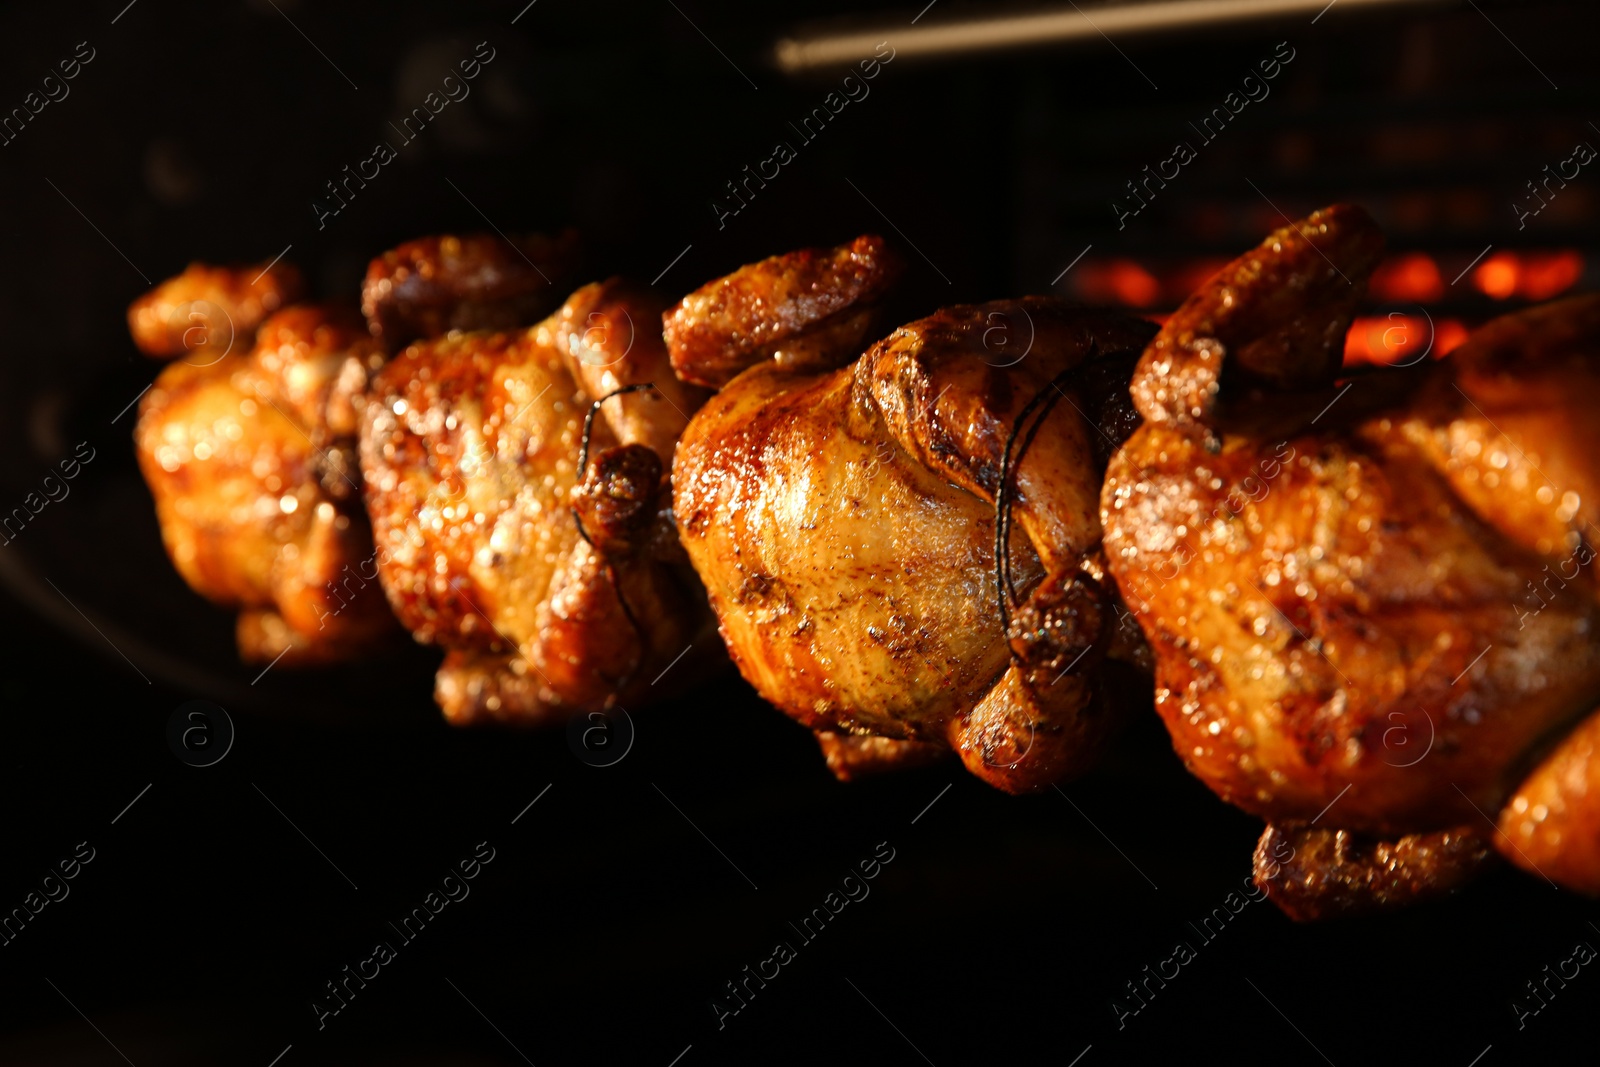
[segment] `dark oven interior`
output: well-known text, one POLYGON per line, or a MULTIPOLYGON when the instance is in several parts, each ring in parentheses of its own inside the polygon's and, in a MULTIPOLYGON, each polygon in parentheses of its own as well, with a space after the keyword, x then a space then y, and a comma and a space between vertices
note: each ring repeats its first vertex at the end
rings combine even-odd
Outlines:
POLYGON ((1012 8, 942 0, 924 7, 836 2, 778 7, 705 0, 647 3, 214 3, 114 2, 15 8, 0 16, 7 106, 84 42, 93 53, 64 96, 6 136, 0 170, 9 264, 0 307, 10 337, 0 392, 1 490, 17 500, 80 441, 97 453, 73 492, 0 551, 7 625, 5 908, 80 840, 104 857, 4 953, 5 1062, 74 1063, 155 1063, 885 1062, 1137 1062, 1225 1047, 1305 1061, 1495 1063, 1556 1055, 1580 1032, 1582 989, 1549 994, 1542 1018, 1520 1021, 1512 1005, 1579 941, 1598 940, 1593 904, 1505 871, 1442 904, 1367 922, 1304 928, 1253 907, 1214 938, 1190 933, 1246 876, 1258 826, 1187 777, 1154 717, 1129 731, 1108 763, 1059 795, 1009 799, 944 766, 845 787, 831 780, 809 738, 732 677, 639 720, 631 757, 610 769, 581 765, 560 735, 450 731, 430 703, 431 652, 340 670, 254 677, 233 655, 229 617, 190 594, 168 564, 131 449, 128 409, 155 372, 127 340, 127 302, 192 259, 261 261, 286 250, 324 298, 353 300, 367 259, 408 236, 451 230, 582 230, 598 274, 629 274, 677 296, 745 261, 879 231, 906 249, 917 315, 954 302, 1049 291, 1162 316, 1213 269, 1289 219, 1336 200, 1363 203, 1388 232, 1391 251, 1347 344, 1351 363, 1436 359, 1499 312, 1595 286, 1600 263, 1593 156, 1600 134, 1588 5, 1570 3, 1232 3, 1208 0, 1012 8), (323 1028, 307 1006, 451 865, 484 839, 503 856, 460 906, 323 1028), (842 872, 883 842, 898 853, 874 894, 730 1019, 711 1007, 842 872), (163 735, 173 708, 200 696, 226 705, 239 727, 233 757, 206 772, 173 761, 163 735), (473 93, 412 140, 390 125, 480 41, 495 51, 473 93), (333 202, 330 187, 388 137, 397 159, 333 202), (1204 943, 1179 979, 1149 982, 1177 939, 1204 943), (868 57, 880 58, 872 79, 844 81, 868 57))

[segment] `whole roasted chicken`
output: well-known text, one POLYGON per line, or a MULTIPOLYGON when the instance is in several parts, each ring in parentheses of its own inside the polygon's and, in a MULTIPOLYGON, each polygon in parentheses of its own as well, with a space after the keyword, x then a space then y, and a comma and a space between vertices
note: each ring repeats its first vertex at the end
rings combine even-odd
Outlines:
MULTIPOLYGON (((362 657, 401 633, 381 585, 420 639, 449 644, 404 567, 440 574, 446 548, 491 552, 490 572, 452 600, 516 601, 512 614, 535 608, 550 646, 534 663, 570 702, 595 702, 573 678, 625 677, 639 635, 595 622, 596 602, 621 599, 624 623, 644 625, 662 618, 657 569, 634 565, 635 554, 675 542, 660 533, 662 463, 699 396, 670 377, 659 334, 650 336, 662 308, 620 282, 586 287, 537 330, 482 334, 534 322, 555 304, 554 282, 572 273, 575 240, 444 235, 409 242, 373 260, 362 292, 366 323, 351 310, 295 304, 300 275, 285 264, 237 269, 196 265, 135 303, 129 318, 137 340, 152 356, 175 357, 142 401, 137 446, 171 558, 195 591, 240 610, 237 645, 246 661, 304 664, 362 657), (385 488, 374 492, 384 537, 374 546, 356 448, 371 379, 391 351, 432 333, 446 336, 414 346, 381 387, 384 415, 395 419, 395 390, 409 390, 416 411, 451 359, 483 366, 549 356, 543 399, 519 415, 550 448, 498 453, 493 486, 476 479, 489 467, 467 467, 453 448, 470 434, 466 409, 489 398, 456 390, 427 410, 426 438, 440 454, 373 452, 385 488), (657 392, 611 399, 595 434, 594 494, 570 496, 590 403, 641 376, 662 379, 657 392), (419 499, 404 529, 392 509, 430 468, 449 472, 442 511, 419 499), (545 583, 520 570, 515 588, 500 581, 522 561, 548 555, 564 563, 545 583), (463 502, 489 495, 488 514, 539 518, 492 528, 463 502), (643 587, 605 599, 611 581, 635 582, 643 587), (581 540, 574 505, 589 517, 589 540, 581 540)), ((439 691, 452 717, 469 718, 476 705, 512 718, 532 707, 482 692, 484 676, 449 662, 439 691), (469 672, 475 683, 452 685, 469 672)), ((705 618, 693 597, 687 609, 671 616, 659 637, 671 644, 705 618)), ((506 664, 523 664, 513 647, 490 635, 506 664)), ((534 632, 502 616, 500 632, 534 632)), ((503 383, 510 371, 490 369, 483 380, 503 383)))
POLYGON ((1107 564, 1155 656, 1156 705, 1185 764, 1223 798, 1271 822, 1257 853, 1257 879, 1291 916, 1311 918, 1389 907, 1453 889, 1498 853, 1561 885, 1600 894, 1600 717, 1600 598, 1592 564, 1600 507, 1600 296, 1576 297, 1490 322, 1444 361, 1354 375, 1339 384, 1343 337, 1384 242, 1362 210, 1337 205, 1277 231, 1194 293, 1141 356, 1131 391, 1144 423, 1110 461, 1101 501, 1107 564))
POLYGON ((957 751, 971 772, 1010 792, 1040 790, 1089 764, 1117 721, 1115 709, 1100 698, 1103 660, 1140 658, 1138 635, 1116 624, 1114 594, 1103 574, 1097 504, 1104 460, 1136 422, 1125 394, 1127 370, 1155 328, 1144 322, 1039 298, 948 308, 896 330, 861 353, 898 266, 879 238, 864 236, 845 246, 790 253, 747 266, 686 296, 664 319, 673 367, 684 380, 720 388, 683 431, 671 475, 679 535, 709 595, 726 646, 746 678, 765 698, 819 734, 831 766, 843 777, 957 751))
POLYGON ((671 528, 668 471, 675 439, 706 394, 674 380, 658 327, 663 303, 642 288, 615 280, 582 288, 545 322, 523 331, 458 333, 412 344, 374 377, 368 390, 361 435, 361 464, 378 552, 378 571, 397 616, 419 641, 446 648, 435 697, 451 721, 497 720, 538 722, 643 699, 666 670, 698 642, 704 655, 710 615, 671 528))
POLYGON ((239 655, 248 662, 294 665, 346 660, 378 647, 400 633, 380 596, 358 594, 375 577, 369 528, 361 503, 354 449, 356 386, 381 356, 358 315, 332 308, 298 304, 276 312, 262 323, 253 346, 236 337, 233 350, 216 347, 223 336, 195 326, 193 358, 170 362, 143 398, 135 434, 138 461, 154 498, 167 553, 190 586, 208 599, 239 611, 236 632, 239 655))

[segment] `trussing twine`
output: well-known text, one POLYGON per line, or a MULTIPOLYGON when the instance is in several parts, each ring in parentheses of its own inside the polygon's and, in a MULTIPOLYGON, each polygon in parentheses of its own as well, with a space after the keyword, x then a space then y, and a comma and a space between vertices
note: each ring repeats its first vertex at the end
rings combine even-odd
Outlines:
MULTIPOLYGON (((644 664, 649 648, 648 636, 628 603, 614 569, 608 557, 597 549, 587 532, 576 506, 569 508, 576 524, 580 537, 597 553, 623 613, 636 634, 641 646, 640 665, 644 664)), ((585 416, 577 474, 578 483, 583 482, 588 466, 593 422, 601 407, 606 401, 623 394, 655 390, 654 384, 648 382, 623 386, 594 401, 585 416)), ((632 679, 634 671, 630 670, 615 684, 618 691, 624 689, 632 679)))

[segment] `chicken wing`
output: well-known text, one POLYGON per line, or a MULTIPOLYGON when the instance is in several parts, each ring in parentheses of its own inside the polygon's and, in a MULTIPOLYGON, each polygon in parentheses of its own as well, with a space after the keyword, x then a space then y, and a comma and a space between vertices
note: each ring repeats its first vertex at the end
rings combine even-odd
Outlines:
POLYGON ((613 396, 599 411, 621 444, 647 446, 667 463, 690 417, 706 400, 709 391, 676 379, 659 328, 666 303, 644 287, 618 278, 582 287, 569 298, 558 313, 540 327, 540 342, 558 348, 573 379, 590 398, 613 396), (636 388, 648 383, 650 390, 636 388))
POLYGON ((1254 880, 1280 909, 1296 921, 1316 921, 1382 912, 1447 895, 1476 877, 1496 857, 1483 834, 1475 826, 1405 836, 1389 841, 1366 838, 1348 831, 1304 826, 1269 825, 1258 843, 1254 857, 1254 880))
POLYGON ((488 233, 430 236, 406 242, 372 260, 362 288, 362 308, 374 336, 393 354, 413 340, 441 336, 453 330, 509 330, 535 323, 559 304, 567 282, 577 265, 578 241, 576 231, 567 231, 553 239, 536 233, 511 239, 488 233))
POLYGON ((222 267, 194 262, 181 274, 167 280, 129 306, 127 317, 132 338, 143 353, 154 358, 167 359, 183 356, 198 364, 210 364, 232 351, 248 353, 257 327, 271 314, 301 299, 305 288, 300 272, 290 264, 279 262, 250 266, 222 267))
POLYGON ((673 464, 673 491, 679 534, 707 591, 732 658, 763 697, 822 735, 835 770, 859 774, 873 757, 915 761, 931 746, 957 750, 972 773, 1014 793, 1041 789, 1088 764, 1116 718, 1097 698, 1097 666, 1118 641, 1098 561, 1097 499, 1105 447, 1095 438, 1128 423, 1114 411, 1120 391, 1097 388, 1120 358, 1123 377, 1153 326, 1039 297, 950 308, 898 330, 851 361, 894 268, 879 239, 867 237, 833 250, 810 250, 748 266, 684 299, 665 320, 674 367, 688 380, 727 383, 688 425, 673 464), (1002 359, 984 342, 999 325, 1029 338, 1025 357, 1002 359), (902 744, 841 747, 838 734, 889 739, 902 744))
POLYGON ((1141 359, 1131 390, 1145 423, 1110 462, 1101 502, 1107 563, 1155 654, 1157 706, 1186 765, 1226 800, 1269 819, 1391 839, 1490 823, 1545 744, 1595 705, 1600 692, 1600 607, 1585 530, 1594 532, 1596 431, 1590 417, 1599 386, 1600 299, 1578 298, 1492 323, 1445 361, 1335 380, 1344 333, 1383 243, 1374 223, 1359 209, 1339 205, 1282 229, 1203 286, 1167 323, 1141 359))
POLYGON ((829 369, 857 355, 878 324, 881 302, 902 272, 901 263, 880 237, 865 234, 849 244, 830 249, 805 249, 748 265, 685 296, 664 319, 664 331, 675 372, 685 381, 718 389, 755 364, 771 360, 788 369, 829 369))
POLYGON ((1565 737, 1520 785, 1499 813, 1497 845, 1509 860, 1529 872, 1591 896, 1600 896, 1600 712, 1591 714, 1565 737))

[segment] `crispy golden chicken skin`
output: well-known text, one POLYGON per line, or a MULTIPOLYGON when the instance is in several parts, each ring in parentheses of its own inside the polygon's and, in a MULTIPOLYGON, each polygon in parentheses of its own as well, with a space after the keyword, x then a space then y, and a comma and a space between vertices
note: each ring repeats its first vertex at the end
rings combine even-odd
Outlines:
POLYGON ((139 349, 152 358, 169 359, 181 356, 197 364, 210 364, 230 352, 248 354, 256 329, 267 316, 301 299, 304 289, 302 275, 292 265, 282 262, 233 267, 213 266, 195 261, 181 274, 168 279, 129 306, 127 317, 130 331, 139 349))
POLYGON ((862 235, 849 244, 830 249, 806 249, 771 258, 744 267, 687 295, 664 319, 664 330, 674 369, 682 380, 719 389, 748 367, 770 360, 788 369, 827 368, 837 364, 840 352, 855 356, 872 335, 880 302, 902 271, 898 258, 877 235, 862 235))
POLYGON ((949 757, 949 748, 942 744, 902 740, 880 736, 839 733, 818 729, 815 734, 829 770, 841 781, 851 781, 880 774, 930 765, 949 757))
MULTIPOLYGON (((399 632, 376 585, 378 563, 363 505, 356 439, 369 378, 386 362, 377 319, 364 323, 352 312, 303 304, 285 306, 263 320, 263 310, 300 294, 299 271, 280 262, 269 267, 232 270, 194 265, 132 305, 129 321, 142 348, 189 355, 161 375, 142 405, 137 444, 170 553, 193 589, 223 605, 240 608, 237 641, 243 658, 292 665, 354 658, 381 647, 399 632)), ((410 325, 488 321, 528 325, 532 267, 504 265, 517 249, 446 235, 415 241, 375 261, 413 280, 386 288, 374 304, 374 315, 410 325)), ((571 237, 555 242, 530 237, 522 242, 529 251, 568 249, 571 237)))
POLYGON ((333 432, 322 415, 345 363, 370 358, 376 348, 354 314, 301 305, 281 311, 263 323, 253 351, 230 353, 205 366, 181 360, 166 367, 142 401, 135 436, 140 467, 155 499, 164 541, 174 564, 193 589, 219 604, 240 609, 237 632, 240 653, 247 661, 310 664, 353 658, 399 635, 383 598, 367 587, 377 575, 367 523, 356 484, 353 439, 333 432))
POLYGON ((615 277, 605 282, 587 285, 572 294, 559 311, 539 327, 539 342, 557 347, 571 376, 587 396, 596 399, 649 383, 652 389, 620 393, 599 410, 619 443, 645 445, 669 463, 676 443, 691 416, 710 396, 707 390, 681 382, 675 376, 659 328, 667 303, 645 287, 615 277))
MULTIPOLYGON (((832 299, 816 292, 817 263, 839 264, 880 243, 866 237, 840 249, 799 253, 749 266, 685 299, 666 319, 675 368, 693 380, 716 381, 736 369, 730 352, 748 364, 693 419, 678 445, 672 487, 680 537, 709 594, 726 645, 744 675, 765 698, 813 730, 955 749, 974 773, 1011 792, 1039 790, 1086 765, 1108 732, 1114 716, 1096 698, 1096 667, 1118 642, 1114 617, 1098 567, 1099 426, 1086 414, 1114 404, 1118 391, 1093 390, 1098 363, 1123 356, 1123 374, 1154 328, 1137 320, 1075 309, 1047 297, 950 308, 896 331, 857 359, 828 338, 836 324, 866 314, 852 300, 875 301, 890 268, 879 258, 870 278, 845 270, 845 295, 832 299), (1004 483, 1011 501, 1009 612, 1001 607, 996 562, 996 503, 1004 483), (1001 360, 984 342, 1000 321, 1032 340, 1025 358, 1001 360), (783 343, 745 343, 778 332, 739 315, 768 316, 782 324, 783 343), (784 345, 810 353, 800 364, 783 360, 784 345)), ((857 775, 873 757, 914 761, 926 750, 879 744, 844 747, 831 736, 824 742, 835 770, 857 775)))
POLYGON ((558 306, 579 257, 577 232, 568 230, 554 239, 534 233, 509 239, 490 233, 428 236, 404 243, 372 260, 362 288, 362 308, 374 336, 393 354, 413 340, 441 336, 453 330, 509 330, 532 324, 558 306))
MULTIPOLYGON (((1273 821, 1301 822, 1388 839, 1467 826, 1492 835, 1492 819, 1552 739, 1593 708, 1600 693, 1600 607, 1592 562, 1600 457, 1592 412, 1600 390, 1600 297, 1576 298, 1492 322, 1444 361, 1335 381, 1344 331, 1382 244, 1374 223, 1358 209, 1341 205, 1280 230, 1207 283, 1170 319, 1140 361, 1131 390, 1145 422, 1110 463, 1101 500, 1107 563, 1156 656, 1156 704, 1186 765, 1225 799, 1273 821)), ((1502 834, 1495 842, 1512 862, 1524 862, 1502 834)))
POLYGON ((1496 859, 1479 826, 1407 835, 1391 842, 1369 838, 1346 831, 1304 826, 1269 825, 1258 843, 1254 856, 1254 880, 1280 909, 1296 921, 1318 921, 1387 911, 1444 896, 1469 882, 1496 859))
MULTIPOLYGON (((573 375, 586 376, 585 343, 610 352, 588 317, 592 310, 641 323, 659 322, 660 304, 618 282, 578 291, 566 307, 535 328, 513 333, 461 333, 413 344, 373 378, 364 412, 360 454, 382 581, 397 616, 418 641, 446 648, 435 695, 446 716, 459 724, 484 719, 532 723, 645 699, 654 678, 710 627, 704 601, 670 533, 667 470, 674 428, 686 419, 665 397, 624 407, 612 398, 592 418, 587 463, 580 469, 586 420, 595 399, 573 375), (647 426, 646 412, 659 415, 668 433, 647 426)), ((660 336, 640 329, 630 349, 604 365, 605 385, 638 385, 640 376, 666 364, 660 336)))
POLYGON ((1507 858, 1529 872, 1591 896, 1600 896, 1600 712, 1590 715, 1559 742, 1515 792, 1499 813, 1497 844, 1507 858))

